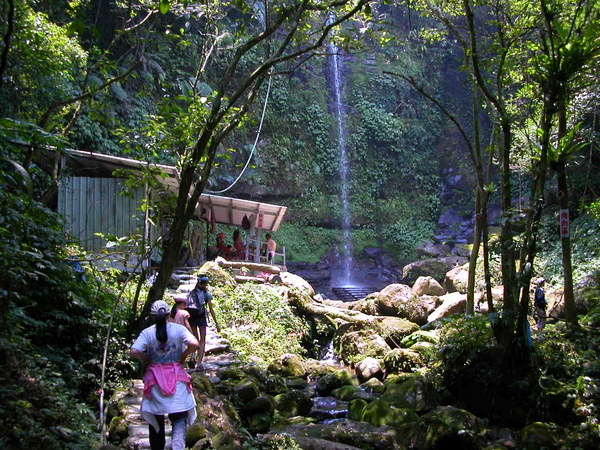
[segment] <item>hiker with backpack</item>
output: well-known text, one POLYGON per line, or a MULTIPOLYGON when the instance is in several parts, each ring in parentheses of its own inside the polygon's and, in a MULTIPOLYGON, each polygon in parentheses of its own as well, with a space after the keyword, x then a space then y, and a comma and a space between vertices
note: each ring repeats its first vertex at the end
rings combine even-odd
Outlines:
POLYGON ((544 278, 539 278, 536 282, 536 286, 534 294, 534 318, 536 319, 536 323, 538 332, 541 332, 545 326, 546 322, 546 312, 547 302, 545 296, 544 288, 545 280, 544 278))
POLYGON ((217 332, 220 332, 220 328, 216 319, 215 313, 211 303, 213 296, 207 288, 209 277, 205 275, 198 276, 196 287, 189 293, 186 302, 186 310, 190 315, 188 321, 192 329, 193 335, 197 338, 199 342, 197 362, 195 368, 199 370, 202 366, 202 361, 205 353, 206 335, 206 330, 208 318, 207 311, 212 315, 217 332))

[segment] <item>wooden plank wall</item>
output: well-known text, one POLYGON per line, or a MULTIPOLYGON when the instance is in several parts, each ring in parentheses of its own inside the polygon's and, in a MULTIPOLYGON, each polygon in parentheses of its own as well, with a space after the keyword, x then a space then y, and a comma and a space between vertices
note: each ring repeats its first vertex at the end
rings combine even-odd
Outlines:
MULTIPOLYGON (((83 248, 89 251, 96 251, 106 246, 106 241, 94 234, 98 233, 111 234, 119 237, 132 234, 142 234, 144 229, 144 213, 139 209, 144 195, 143 189, 138 189, 131 198, 120 194, 123 183, 123 179, 109 178, 70 177, 60 186, 58 206, 59 212, 67 218, 68 226, 73 236, 79 239, 83 248)), ((154 236, 159 231, 155 229, 154 236)))

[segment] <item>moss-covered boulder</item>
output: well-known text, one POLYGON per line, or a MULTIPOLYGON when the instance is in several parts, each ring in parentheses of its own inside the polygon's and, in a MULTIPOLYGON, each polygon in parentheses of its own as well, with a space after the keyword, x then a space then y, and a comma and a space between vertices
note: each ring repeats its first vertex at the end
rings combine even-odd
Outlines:
POLYGON ((339 370, 326 375, 325 375, 317 380, 316 387, 318 393, 322 396, 326 396, 330 395, 332 391, 346 385, 358 386, 358 381, 354 375, 345 370, 339 370))
POLYGON ((284 378, 278 375, 271 375, 266 378, 262 384, 263 390, 267 393, 274 396, 288 391, 288 388, 285 382, 284 378))
POLYGON ((425 364, 424 360, 420 353, 414 350, 401 348, 396 348, 386 354, 383 360, 386 371, 386 373, 412 373, 423 367, 425 364))
POLYGON ((407 408, 419 413, 428 411, 438 406, 440 399, 440 395, 435 386, 425 378, 421 376, 413 376, 407 378, 390 381, 386 381, 385 386, 385 390, 381 396, 381 400, 385 401, 398 408, 407 408))
POLYGON ((275 411, 275 402, 273 397, 269 395, 261 395, 251 400, 242 407, 242 414, 247 417, 257 414, 268 414, 272 416, 275 411))
POLYGON ((325 450, 360 449, 402 449, 403 447, 399 440, 395 429, 387 426, 375 427, 367 423, 344 419, 323 423, 314 424, 308 427, 303 425, 291 425, 282 427, 272 428, 270 433, 286 433, 294 437, 301 448, 310 449, 309 448, 325 450))
POLYGON ((426 449, 433 448, 458 448, 466 450, 479 450, 483 443, 482 436, 485 430, 487 423, 479 419, 474 415, 468 411, 450 406, 440 406, 424 415, 419 419, 415 428, 414 443, 414 447, 426 449))
POLYGON ((351 331, 347 332, 336 338, 335 342, 336 346, 336 352, 345 364, 349 364, 356 363, 367 357, 381 358, 392 349, 386 342, 384 338, 379 335, 374 333, 370 330, 366 330, 351 331))
POLYGON ((386 401, 376 400, 365 406, 363 410, 361 420, 369 423, 375 426, 380 426, 385 425, 397 427, 405 423, 418 421, 418 415, 411 410, 406 408, 401 409, 392 407, 386 401))
POLYGON ((258 413, 251 416, 249 421, 248 426, 251 432, 256 433, 264 433, 269 431, 271 424, 273 420, 272 415, 265 413, 258 413))
POLYGON ((419 330, 419 326, 415 323, 405 319, 396 317, 376 317, 373 321, 367 328, 378 334, 379 336, 383 337, 390 348, 395 348, 400 347, 403 339, 408 336, 419 330))
POLYGON ((367 400, 361 399, 354 399, 349 402, 348 407, 348 419, 358 421, 362 420, 363 411, 368 404, 367 400))
POLYGON ((437 346, 429 342, 417 342, 411 346, 410 349, 419 353, 422 357, 426 364, 433 360, 435 360, 437 351, 437 346))
POLYGON ((258 384, 256 380, 252 378, 246 378, 235 385, 234 390, 235 395, 241 400, 246 403, 254 399, 260 395, 260 390, 258 384))
POLYGON ((302 416, 308 415, 314 403, 307 393, 300 391, 291 391, 274 397, 275 405, 278 412, 285 417, 302 416))
POLYGON ((206 438, 208 434, 207 430, 200 422, 196 422, 187 428, 186 437, 186 447, 191 448, 199 441, 206 438))
POLYGON ((349 401, 353 399, 369 399, 370 395, 358 387, 349 385, 348 385, 335 389, 331 392, 331 396, 337 399, 345 401, 349 401))
POLYGON ((285 354, 270 363, 268 367, 268 372, 286 377, 303 377, 307 375, 303 365, 302 359, 298 355, 292 354, 285 354))
POLYGON ((545 448, 552 448, 557 444, 556 433, 556 427, 550 424, 540 422, 536 422, 527 425, 523 428, 521 430, 518 437, 518 442, 519 448, 530 450, 545 448))
POLYGON ((213 287, 213 289, 221 289, 224 287, 234 287, 237 283, 233 274, 229 271, 218 264, 218 262, 212 261, 206 261, 197 272, 195 276, 206 275, 210 278, 209 285, 213 287))
POLYGON ((372 378, 358 386, 367 393, 372 394, 380 394, 384 392, 385 388, 385 384, 380 380, 376 378, 372 378))
POLYGON ((447 272, 456 267, 464 264, 469 261, 466 257, 448 256, 447 257, 443 257, 416 261, 404 266, 402 272, 404 282, 410 285, 414 284, 419 276, 430 276, 440 283, 443 283, 447 272))

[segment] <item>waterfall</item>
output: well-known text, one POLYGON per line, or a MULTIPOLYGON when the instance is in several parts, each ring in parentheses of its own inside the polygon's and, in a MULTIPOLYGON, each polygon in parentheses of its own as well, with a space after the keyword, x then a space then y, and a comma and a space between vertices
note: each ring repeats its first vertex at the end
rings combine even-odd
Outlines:
POLYGON ((345 112, 344 104, 342 100, 342 81, 341 62, 339 56, 337 47, 332 43, 327 45, 330 55, 331 71, 333 75, 334 93, 335 93, 334 104, 335 113, 337 121, 337 137, 340 169, 339 169, 341 189, 342 217, 342 253, 343 279, 339 280, 345 285, 351 285, 352 258, 351 229, 351 220, 348 190, 349 168, 346 146, 346 135, 345 112))

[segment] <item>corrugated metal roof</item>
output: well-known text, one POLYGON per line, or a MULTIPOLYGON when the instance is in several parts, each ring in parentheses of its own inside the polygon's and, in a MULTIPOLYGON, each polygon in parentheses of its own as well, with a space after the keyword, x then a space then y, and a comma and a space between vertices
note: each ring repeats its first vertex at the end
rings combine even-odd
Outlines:
MULTIPOLYGON (((287 210, 287 207, 248 200, 205 194, 201 194, 198 204, 197 213, 200 218, 218 223, 237 226, 241 226, 244 215, 248 218, 251 225, 263 230, 274 231, 278 229, 287 210)), ((163 175, 157 177, 157 181, 175 190, 179 187, 179 174, 176 167, 146 162, 122 157, 72 149, 64 151, 61 156, 63 166, 69 167, 73 176, 97 178, 113 178, 115 170, 124 169, 140 170, 148 167, 158 169, 163 175)), ((55 156, 55 149, 43 149, 36 152, 36 160, 38 164, 50 166, 55 156)))

